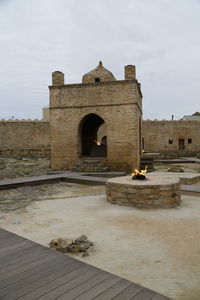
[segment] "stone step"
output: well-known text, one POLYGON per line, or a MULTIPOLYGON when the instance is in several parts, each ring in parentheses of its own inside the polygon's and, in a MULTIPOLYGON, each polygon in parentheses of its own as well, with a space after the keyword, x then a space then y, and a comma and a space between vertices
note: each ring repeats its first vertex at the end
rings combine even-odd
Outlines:
POLYGON ((88 159, 83 159, 82 158, 81 163, 91 164, 92 163, 101 163, 101 160, 97 160, 91 159, 92 160, 88 159))
POLYGON ((83 158, 71 169, 74 171, 92 172, 108 172, 109 170, 109 169, 102 160, 98 159, 92 159, 94 158, 88 159, 83 159, 83 158))

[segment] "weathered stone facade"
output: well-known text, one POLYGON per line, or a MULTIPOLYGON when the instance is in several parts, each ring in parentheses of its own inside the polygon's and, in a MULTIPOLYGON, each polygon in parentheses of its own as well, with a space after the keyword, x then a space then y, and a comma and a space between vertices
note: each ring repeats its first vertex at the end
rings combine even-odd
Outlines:
MULTIPOLYGON (((200 150, 200 121, 150 121, 146 120, 142 122, 142 133, 144 150, 148 152, 156 152, 161 153, 161 157, 199 156, 200 150), (185 150, 178 150, 178 139, 184 139, 185 150), (169 145, 169 140, 173 139, 173 143, 169 145), (187 143, 190 138, 192 143, 187 143)), ((29 120, 25 121, 13 120, 0 121, 0 155, 19 156, 50 157, 50 125, 49 121, 40 121, 29 120)), ((107 133, 106 123, 103 123, 98 130, 98 140, 101 140, 107 133)), ((49 109, 45 108, 45 118, 48 120, 48 115, 49 109)))
POLYGON ((52 169, 72 169, 81 158, 86 156, 90 158, 95 147, 95 141, 97 138, 97 132, 100 126, 105 122, 107 130, 107 140, 106 144, 107 152, 103 159, 105 164, 113 170, 128 170, 139 167, 140 155, 141 137, 142 98, 139 84, 135 78, 135 66, 125 66, 125 80, 116 80, 110 71, 105 69, 100 61, 99 66, 95 69, 83 76, 83 83, 79 84, 69 84, 63 85, 63 78, 60 73, 53 72, 53 85, 49 87, 50 91, 50 119, 51 141, 51 165, 52 169), (55 76, 61 78, 60 85, 58 80, 55 80, 55 76))
POLYGON ((101 62, 98 67, 83 76, 81 84, 64 84, 64 73, 57 71, 53 73, 52 81, 53 85, 49 87, 50 91, 50 108, 43 108, 43 121, 33 120, 0 120, 0 155, 21 156, 49 157, 51 148, 51 164, 53 169, 71 169, 81 164, 84 170, 83 158, 101 156, 99 163, 104 170, 106 166, 114 170, 129 170, 139 167, 140 149, 150 152, 160 152, 162 157, 195 156, 200 154, 200 120, 189 120, 169 121, 147 120, 143 121, 141 126, 142 107, 140 85, 136 79, 135 66, 129 65, 125 67, 125 80, 116 80, 112 73, 104 68, 101 62), (95 146, 95 140, 101 142, 101 147, 95 146))
POLYGON ((37 121, 13 121, 0 121, 0 155, 19 156, 27 156, 46 157, 50 156, 50 148, 49 122, 37 121))
POLYGON ((148 152, 160 152, 162 157, 168 157, 191 156, 195 156, 200 150, 200 121, 187 121, 183 120, 175 121, 169 121, 165 120, 159 121, 153 121, 147 120, 142 122, 142 133, 143 149, 148 152))

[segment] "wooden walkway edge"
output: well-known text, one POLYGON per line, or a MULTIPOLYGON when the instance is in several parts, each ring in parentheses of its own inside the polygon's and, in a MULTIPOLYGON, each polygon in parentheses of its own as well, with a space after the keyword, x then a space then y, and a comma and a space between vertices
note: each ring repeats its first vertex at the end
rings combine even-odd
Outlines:
POLYGON ((131 300, 167 300, 169 298, 117 276, 87 264, 65 255, 56 251, 40 245, 3 229, 0 229, 0 299, 5 300, 24 299, 22 300, 40 299, 45 300, 58 299, 69 300, 73 299, 82 300, 88 300, 92 299, 101 300, 131 300))
MULTIPOLYGON (((3 190, 12 188, 16 188, 22 186, 28 186, 40 184, 54 183, 57 182, 64 181, 72 183, 76 183, 92 185, 105 185, 108 178, 109 177, 100 177, 103 176, 99 173, 100 174, 89 175, 79 172, 73 172, 67 171, 60 174, 55 174, 31 177, 23 177, 19 178, 9 179, 0 180, 0 190, 3 190)), ((185 184, 181 184, 181 192, 195 193, 198 196, 200 192, 200 187, 199 185, 191 184, 193 185, 185 184)), ((122 176, 123 172, 122 171, 120 175, 120 172, 113 172, 111 173, 115 175, 113 177, 116 177, 116 175, 122 176)), ((194 178, 200 178, 200 175, 194 173, 194 178)))

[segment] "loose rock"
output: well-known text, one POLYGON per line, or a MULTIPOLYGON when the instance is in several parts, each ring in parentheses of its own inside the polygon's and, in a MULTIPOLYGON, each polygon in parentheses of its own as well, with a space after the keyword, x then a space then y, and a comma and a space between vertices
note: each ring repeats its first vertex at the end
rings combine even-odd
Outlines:
POLYGON ((84 258, 89 256, 89 253, 85 252, 87 253, 83 253, 81 257, 84 258))
POLYGON ((56 239, 52 239, 49 245, 50 247, 58 251, 65 253, 69 252, 72 253, 87 252, 88 249, 93 246, 93 242, 89 241, 86 235, 83 235, 78 238, 73 240, 74 239, 66 239, 61 237, 56 239))

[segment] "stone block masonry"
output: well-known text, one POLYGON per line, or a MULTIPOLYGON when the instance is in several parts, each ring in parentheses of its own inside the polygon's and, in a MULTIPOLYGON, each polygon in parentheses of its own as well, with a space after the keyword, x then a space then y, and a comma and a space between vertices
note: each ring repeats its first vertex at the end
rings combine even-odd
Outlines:
POLYGON ((161 120, 163 121, 154 121, 146 120, 142 122, 143 133, 142 131, 143 145, 144 151, 151 152, 157 152, 161 153, 161 157, 168 158, 172 157, 195 156, 200 150, 200 120, 190 121, 185 120, 173 121, 161 120))
POLYGON ((131 176, 120 177, 109 179, 106 183, 106 187, 107 201, 113 204, 117 204, 127 206, 131 206, 141 208, 172 208, 177 206, 181 204, 180 195, 180 179, 166 176, 165 177, 155 176, 149 177, 146 175, 147 180, 141 180, 143 181, 136 180, 132 180, 131 176))
POLYGON ((37 121, 0 121, 0 155, 11 156, 22 156, 45 157, 50 157, 50 137, 49 122, 37 121))
MULTIPOLYGON (((50 91, 50 108, 51 152, 51 166, 53 170, 62 169, 72 169, 85 154, 83 150, 84 148, 88 149, 88 145, 84 145, 84 138, 90 142, 89 139, 95 140, 97 136, 97 131, 99 127, 98 122, 106 124, 107 155, 104 159, 104 164, 112 170, 131 170, 139 167, 141 146, 141 119, 142 113, 141 94, 138 82, 135 78, 135 68, 128 66, 126 73, 127 80, 116 80, 110 71, 105 69, 101 62, 97 68, 83 76, 83 83, 79 84, 54 84, 49 87, 50 91), (84 132, 85 121, 89 122, 90 117, 93 120, 84 132), (93 133, 89 128, 94 127, 93 133)), ((53 84, 55 81, 55 73, 53 73, 53 84)))

